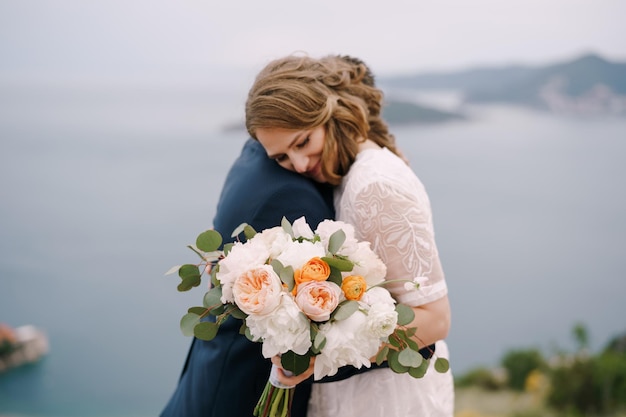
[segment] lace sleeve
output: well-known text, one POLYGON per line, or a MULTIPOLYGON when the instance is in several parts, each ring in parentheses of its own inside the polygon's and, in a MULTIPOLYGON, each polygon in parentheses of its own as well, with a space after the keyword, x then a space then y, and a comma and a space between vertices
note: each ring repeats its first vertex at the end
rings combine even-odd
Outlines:
POLYGON ((351 210, 346 210, 351 218, 347 220, 355 225, 360 238, 371 242, 373 248, 388 267, 387 279, 413 279, 419 277, 427 278, 417 291, 407 291, 404 287, 404 283, 393 283, 386 286, 398 302, 413 306, 419 306, 438 299, 447 294, 447 287, 435 242, 430 205, 426 192, 418 181, 419 187, 410 187, 384 182, 374 182, 367 185, 353 196, 351 210))

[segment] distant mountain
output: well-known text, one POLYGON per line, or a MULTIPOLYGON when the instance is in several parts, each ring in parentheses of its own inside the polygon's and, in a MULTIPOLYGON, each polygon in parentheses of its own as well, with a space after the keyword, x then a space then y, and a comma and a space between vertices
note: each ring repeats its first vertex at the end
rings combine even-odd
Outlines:
POLYGON ((456 120, 462 120, 466 118, 459 113, 441 110, 429 107, 406 101, 394 100, 388 100, 383 108, 382 114, 386 122, 390 125, 423 124, 439 123, 456 120))
POLYGON ((578 113, 606 113, 626 115, 626 63, 611 62, 595 54, 588 54, 573 60, 539 67, 521 66, 509 66, 498 68, 480 68, 448 73, 429 73, 398 77, 391 77, 378 80, 383 87, 394 90, 407 89, 427 91, 432 90, 456 90, 462 93, 465 103, 508 103, 535 107, 559 112, 578 113))

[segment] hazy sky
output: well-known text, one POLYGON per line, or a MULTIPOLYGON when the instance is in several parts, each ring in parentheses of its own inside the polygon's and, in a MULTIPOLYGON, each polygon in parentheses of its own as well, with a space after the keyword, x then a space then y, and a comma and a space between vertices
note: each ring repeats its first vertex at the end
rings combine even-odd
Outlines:
POLYGON ((216 79, 257 70, 270 59, 296 51, 305 51, 314 56, 330 53, 347 53, 363 58, 379 75, 443 69, 456 69, 485 64, 542 63, 569 58, 592 50, 609 58, 626 60, 626 0, 380 0, 319 0, 315 1, 277 0, 238 1, 230 0, 0 0, 0 76, 6 80, 16 77, 53 79, 62 77, 158 79, 164 77, 176 80, 206 78, 208 74, 216 79))

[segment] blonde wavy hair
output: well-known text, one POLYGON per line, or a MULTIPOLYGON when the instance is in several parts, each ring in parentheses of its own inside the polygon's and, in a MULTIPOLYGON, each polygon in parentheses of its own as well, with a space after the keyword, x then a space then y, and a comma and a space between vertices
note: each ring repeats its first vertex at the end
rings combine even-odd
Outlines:
POLYGON ((271 62, 258 74, 249 92, 246 104, 246 128, 254 139, 258 128, 279 128, 295 130, 306 130, 324 126, 326 135, 322 156, 322 172, 329 184, 338 185, 356 158, 359 143, 369 139, 397 154, 394 138, 381 116, 383 92, 374 86, 373 77, 368 67, 359 60, 351 57, 329 56, 318 59, 302 56, 291 55, 271 62))

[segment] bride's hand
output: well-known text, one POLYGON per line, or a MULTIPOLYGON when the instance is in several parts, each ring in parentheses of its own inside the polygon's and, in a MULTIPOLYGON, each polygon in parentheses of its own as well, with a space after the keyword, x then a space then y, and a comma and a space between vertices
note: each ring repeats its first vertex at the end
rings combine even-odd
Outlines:
POLYGON ((273 364, 277 367, 277 377, 279 382, 285 385, 294 386, 307 379, 312 375, 314 371, 314 367, 315 357, 311 357, 309 366, 306 371, 298 375, 287 376, 283 371, 280 356, 274 356, 271 360, 273 364))

